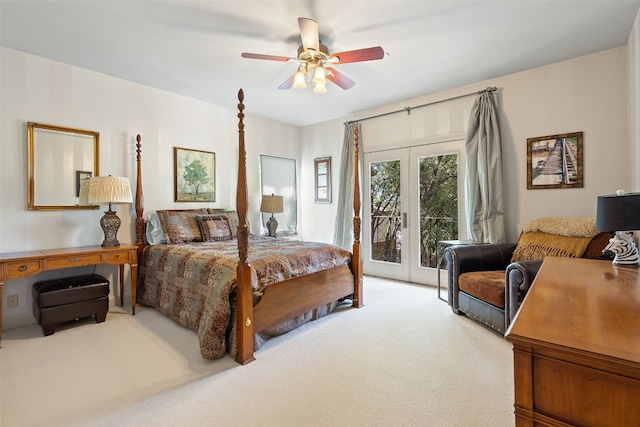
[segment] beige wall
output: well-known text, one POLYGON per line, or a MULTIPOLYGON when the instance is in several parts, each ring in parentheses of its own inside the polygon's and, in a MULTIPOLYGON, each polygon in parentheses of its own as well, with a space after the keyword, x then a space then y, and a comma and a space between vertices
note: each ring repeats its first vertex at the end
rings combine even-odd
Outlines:
POLYGON ((640 10, 638 14, 628 40, 629 86, 630 101, 629 106, 630 151, 631 150, 629 158, 630 166, 630 172, 631 190, 636 191, 640 191, 640 171, 638 167, 640 164, 640 10))
MULTIPOLYGON (((523 223, 543 215, 595 215, 595 197, 622 188, 639 191, 640 179, 635 165, 640 164, 640 127, 638 116, 640 109, 640 17, 626 46, 410 100, 301 129, 253 116, 246 116, 250 206, 259 205, 259 153, 299 159, 299 227, 303 239, 332 242, 336 208, 336 196, 344 122, 389 111, 445 99, 497 85, 505 164, 505 213, 509 238, 515 239, 523 223), (526 190, 526 138, 575 131, 585 131, 585 185, 583 189, 558 190, 526 190), (333 204, 314 204, 313 158, 332 156, 333 204)), ((194 100, 0 47, 0 177, 0 252, 99 244, 103 237, 98 225, 101 211, 27 212, 26 121, 32 121, 99 131, 101 135, 101 173, 134 177, 134 137, 140 132, 142 138, 146 210, 185 207, 173 202, 173 146, 215 151, 217 160, 217 207, 235 206, 237 151, 237 111, 194 100)), ((437 141, 451 134, 458 135, 465 130, 473 97, 363 123, 363 137, 366 149, 437 141)), ((6 283, 2 297, 18 292, 21 305, 3 311, 4 328, 32 322, 29 278, 6 283)), ((124 222, 118 236, 122 242, 133 242, 132 207, 118 206, 118 213, 124 222)), ((113 279, 114 267, 98 267, 97 272, 113 279)), ((40 274, 38 280, 60 276, 59 271, 40 274)), ((250 211, 250 222, 257 223, 260 216, 255 209, 250 211)))
MULTIPOLYGON (((503 150, 505 220, 508 238, 515 241, 524 223, 541 216, 595 216, 596 196, 615 192, 617 188, 632 189, 629 170, 628 87, 627 47, 621 47, 477 83, 456 89, 411 100, 303 129, 305 149, 302 155, 303 164, 309 163, 313 157, 331 155, 339 159, 339 147, 327 147, 326 140, 336 141, 336 146, 342 143, 343 122, 472 93, 492 86, 499 87, 497 98, 499 103, 503 150), (526 138, 578 131, 584 131, 584 188, 578 189, 526 190, 526 138)), ((362 122, 362 136, 365 152, 382 147, 416 145, 447 139, 449 135, 457 136, 466 129, 470 107, 474 100, 473 96, 411 111, 410 115, 403 113, 362 122)), ((333 227, 336 204, 328 206, 313 205, 311 200, 303 200, 302 228, 305 238, 332 241, 321 231, 333 227)), ((338 182, 338 160, 334 164, 334 182, 338 182)), ((311 179, 303 170, 303 179, 311 179)))
MULTIPOLYGON (((190 208, 203 206, 235 207, 238 132, 237 111, 180 96, 5 48, 0 48, 0 109, 0 175, 0 249, 1 253, 101 244, 103 237, 99 224, 103 209, 92 211, 27 211, 27 122, 31 121, 100 132, 100 171, 102 175, 128 176, 135 183, 135 135, 142 134, 143 181, 145 190, 145 210, 190 208), (216 152, 217 199, 215 204, 173 203, 173 150, 175 146, 216 152)), ((301 130, 297 127, 247 115, 246 120, 250 206, 259 206, 259 153, 299 159, 301 130)), ((5 327, 32 322, 30 287, 35 278, 10 280, 3 289, 3 315, 5 327), (19 307, 6 309, 6 296, 18 293, 19 307)), ((133 205, 117 205, 117 212, 123 223, 117 237, 122 243, 134 242, 133 205)), ((37 276, 37 280, 91 272, 89 267, 72 271, 46 272, 37 276)), ((113 280, 116 267, 101 266, 96 271, 113 280)), ((260 219, 256 208, 250 211, 250 223, 258 225, 260 219)))

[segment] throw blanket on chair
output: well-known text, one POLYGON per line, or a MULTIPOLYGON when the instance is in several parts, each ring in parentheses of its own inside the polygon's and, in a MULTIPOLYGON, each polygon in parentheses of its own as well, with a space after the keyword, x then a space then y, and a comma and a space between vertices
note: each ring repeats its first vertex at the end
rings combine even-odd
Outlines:
POLYGON ((593 238, 599 233, 595 226, 595 218, 546 217, 545 217, 531 222, 524 227, 511 261, 536 260, 544 259, 545 256, 573 257, 577 258, 582 256, 593 238))

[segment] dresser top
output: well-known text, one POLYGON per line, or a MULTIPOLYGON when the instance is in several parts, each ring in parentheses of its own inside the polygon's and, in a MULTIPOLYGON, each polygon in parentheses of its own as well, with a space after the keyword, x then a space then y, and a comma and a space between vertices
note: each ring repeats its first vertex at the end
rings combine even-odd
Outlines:
POLYGON ((506 338, 515 342, 542 343, 640 363, 640 269, 636 267, 614 267, 611 261, 553 257, 546 257, 515 319, 507 331, 506 338))

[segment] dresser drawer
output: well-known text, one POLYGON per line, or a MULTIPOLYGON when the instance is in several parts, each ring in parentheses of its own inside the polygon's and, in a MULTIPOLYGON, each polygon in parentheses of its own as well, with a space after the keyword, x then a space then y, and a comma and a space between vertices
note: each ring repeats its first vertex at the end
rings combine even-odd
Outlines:
POLYGON ((89 265, 100 264, 101 262, 101 254, 95 253, 96 254, 78 255, 71 255, 63 257, 52 257, 46 259, 46 268, 47 270, 73 267, 89 265))
POLYGON ((23 277, 27 277, 39 273, 42 269, 42 260, 38 260, 20 261, 13 262, 9 262, 5 264, 7 275, 6 279, 16 278, 23 277))
POLYGON ((124 251, 120 252, 106 253, 106 262, 110 264, 122 264, 129 263, 130 259, 130 251, 124 251))

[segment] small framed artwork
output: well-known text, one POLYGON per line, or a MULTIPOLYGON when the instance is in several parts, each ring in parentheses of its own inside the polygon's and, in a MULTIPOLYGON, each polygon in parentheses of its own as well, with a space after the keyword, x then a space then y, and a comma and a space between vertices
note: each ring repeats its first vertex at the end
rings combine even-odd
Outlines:
POLYGON ((546 136, 527 139, 527 189, 581 188, 583 187, 583 132, 570 133, 546 136))
POLYGON ((80 197, 81 182, 92 178, 93 172, 89 171, 76 171, 76 197, 80 197))
POLYGON ((215 192, 215 153, 205 151, 174 147, 174 193, 176 202, 215 202, 216 195, 215 192))
POLYGON ((315 190, 315 203, 331 203, 331 157, 325 157, 323 158, 318 158, 314 160, 315 190))

